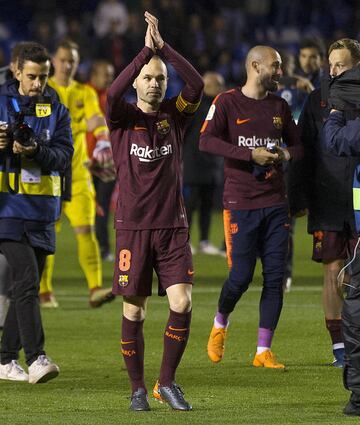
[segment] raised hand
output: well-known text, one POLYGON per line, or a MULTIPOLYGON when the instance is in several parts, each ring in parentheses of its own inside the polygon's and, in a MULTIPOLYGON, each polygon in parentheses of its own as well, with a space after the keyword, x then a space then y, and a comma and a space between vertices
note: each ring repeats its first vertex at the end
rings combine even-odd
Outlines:
POLYGON ((150 28, 150 24, 148 23, 147 29, 145 37, 145 46, 148 47, 153 50, 154 53, 155 51, 155 47, 152 35, 151 34, 150 28))
POLYGON ((145 20, 148 24, 148 28, 150 28, 150 32, 152 37, 155 48, 160 49, 162 48, 164 44, 164 40, 162 38, 158 29, 158 20, 157 18, 146 11, 144 15, 145 16, 145 20))

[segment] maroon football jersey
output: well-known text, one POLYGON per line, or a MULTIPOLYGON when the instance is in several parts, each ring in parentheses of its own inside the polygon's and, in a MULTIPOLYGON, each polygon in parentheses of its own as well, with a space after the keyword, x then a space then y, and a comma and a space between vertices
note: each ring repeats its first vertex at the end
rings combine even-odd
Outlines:
POLYGON ((115 228, 120 229, 150 229, 188 227, 182 194, 182 173, 181 162, 184 133, 190 117, 197 107, 201 97, 203 85, 202 78, 188 62, 166 44, 161 51, 167 62, 171 63, 183 79, 186 84, 179 96, 162 102, 159 110, 155 113, 144 113, 135 105, 126 102, 123 97, 126 91, 130 87, 144 65, 149 61, 153 54, 151 49, 144 47, 128 67, 124 69, 111 86, 108 93, 107 118, 111 139, 114 160, 120 189, 115 218, 115 228))
POLYGON ((242 94, 240 87, 221 94, 215 98, 201 130, 200 149, 224 157, 224 171, 225 179, 223 201, 224 209, 254 209, 280 205, 286 203, 286 198, 282 164, 278 164, 272 169, 267 178, 262 180, 256 177, 254 170, 254 163, 251 158, 251 150, 258 147, 271 145, 286 146, 293 160, 300 159, 302 154, 302 149, 297 127, 292 118, 290 110, 285 100, 270 93, 264 99, 260 100, 249 98, 242 94))

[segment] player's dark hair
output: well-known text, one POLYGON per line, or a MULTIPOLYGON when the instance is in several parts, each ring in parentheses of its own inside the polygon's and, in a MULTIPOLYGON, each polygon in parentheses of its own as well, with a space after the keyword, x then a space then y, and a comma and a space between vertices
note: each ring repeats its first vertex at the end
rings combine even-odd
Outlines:
POLYGON ((68 50, 73 50, 73 49, 79 52, 79 45, 75 42, 70 39, 66 38, 59 42, 57 46, 56 51, 61 48, 68 50))
POLYGON ((17 61, 21 50, 25 47, 32 43, 33 42, 24 41, 16 43, 13 47, 12 47, 10 55, 10 62, 14 63, 17 61))
POLYGON ((113 66, 113 64, 109 61, 101 59, 97 60, 94 60, 91 65, 90 70, 90 76, 91 76, 97 73, 99 67, 100 68, 102 66, 113 66))
POLYGON ((336 41, 330 45, 328 52, 329 56, 333 50, 341 49, 345 49, 349 50, 352 59, 354 63, 356 63, 360 61, 360 43, 356 40, 354 39, 344 38, 336 41))
POLYGON ((18 69, 23 70, 26 61, 31 61, 36 63, 41 64, 48 61, 50 62, 50 56, 45 47, 38 43, 34 42, 27 42, 25 43, 21 43, 18 53, 18 69))
POLYGON ((299 49, 311 48, 315 48, 318 52, 319 56, 323 59, 325 55, 325 51, 326 51, 324 43, 322 39, 318 37, 309 37, 301 40, 300 44, 299 49))

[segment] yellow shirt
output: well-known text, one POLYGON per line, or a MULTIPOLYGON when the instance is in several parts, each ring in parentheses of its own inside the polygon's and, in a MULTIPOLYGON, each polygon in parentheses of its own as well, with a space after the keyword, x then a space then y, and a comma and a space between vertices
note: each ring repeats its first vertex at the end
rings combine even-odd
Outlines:
MULTIPOLYGON (((101 111, 97 94, 95 90, 89 86, 78 82, 74 80, 67 87, 59 85, 55 82, 54 78, 50 78, 48 84, 57 91, 61 102, 68 108, 71 119, 71 127, 73 136, 74 148, 74 153, 72 161, 72 180, 75 181, 89 178, 89 173, 85 165, 88 160, 86 141, 87 121, 95 115, 103 116, 101 111)), ((94 130, 94 134, 96 135, 107 130, 106 126, 99 126, 94 130)))

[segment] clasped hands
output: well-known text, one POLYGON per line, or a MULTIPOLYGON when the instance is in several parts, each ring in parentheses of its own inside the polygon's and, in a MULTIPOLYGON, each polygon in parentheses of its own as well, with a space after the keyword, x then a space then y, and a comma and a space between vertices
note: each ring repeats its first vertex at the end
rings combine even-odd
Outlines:
POLYGON ((146 21, 148 25, 145 37, 145 46, 146 46, 153 50, 155 53, 157 49, 161 49, 164 45, 164 41, 161 36, 158 29, 158 19, 154 16, 149 13, 150 12, 145 11, 144 15, 145 17, 145 21, 146 21))

